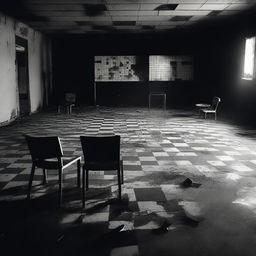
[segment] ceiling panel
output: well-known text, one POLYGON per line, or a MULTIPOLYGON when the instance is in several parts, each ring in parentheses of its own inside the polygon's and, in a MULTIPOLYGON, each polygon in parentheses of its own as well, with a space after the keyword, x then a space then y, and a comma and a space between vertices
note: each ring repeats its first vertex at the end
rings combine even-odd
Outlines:
POLYGON ((126 4, 137 3, 143 3, 150 4, 150 3, 154 4, 158 3, 159 4, 167 4, 168 2, 168 0, 106 0, 107 3, 117 3, 121 4, 128 3, 126 4))
POLYGON ((251 3, 251 4, 255 3, 255 0, 232 0, 231 3, 251 3))
POLYGON ((71 17, 84 16, 85 14, 85 12, 83 11, 34 11, 36 12, 32 12, 37 16, 41 16, 48 17, 54 16, 52 17, 63 17, 63 16, 67 17, 71 17))
POLYGON ((251 8, 253 5, 251 4, 238 4, 234 3, 230 5, 224 10, 243 10, 251 8))
POLYGON ((137 21, 138 26, 139 25, 141 25, 144 26, 142 25, 147 26, 153 26, 160 25, 161 21, 137 21))
POLYGON ((232 2, 232 0, 207 0, 206 3, 209 4, 227 4, 232 2))
POLYGON ((140 9, 140 4, 108 4, 107 6, 108 10, 116 11, 121 10, 132 11, 136 11, 140 9))
POLYGON ((159 16, 166 15, 184 16, 189 16, 200 15, 204 16, 209 14, 210 12, 210 10, 205 11, 203 10, 197 10, 195 11, 159 11, 159 16))
POLYGON ((237 11, 230 10, 228 11, 225 10, 223 11, 219 14, 220 16, 227 15, 235 15, 239 12, 237 11))
POLYGON ((160 30, 158 29, 163 30, 167 30, 175 28, 177 25, 173 25, 163 26, 159 25, 155 27, 156 30, 160 30))
POLYGON ((136 21, 138 18, 138 16, 120 16, 116 15, 118 16, 111 16, 111 20, 114 21, 119 21, 117 20, 122 21, 136 21))
POLYGON ((166 16, 168 15, 162 16, 151 16, 145 15, 147 16, 138 16, 138 20, 143 21, 159 21, 168 20, 172 17, 174 17, 170 15, 166 16))
POLYGON ((57 4, 32 4, 28 6, 27 9, 33 11, 66 11, 64 10, 73 11, 84 11, 84 6, 81 4, 61 4, 63 5, 57 4))
POLYGON ((138 15, 138 11, 130 11, 121 10, 117 11, 109 11, 109 15, 114 16, 136 16, 138 15))
POLYGON ((101 4, 105 2, 106 1, 98 0, 23 0, 22 2, 27 5, 32 4, 40 3, 41 4, 73 4, 101 4))
POLYGON ((199 10, 202 5, 203 4, 179 4, 177 8, 175 9, 178 10, 184 10, 188 11, 195 10, 199 10))
POLYGON ((158 16, 159 12, 160 11, 138 11, 138 16, 148 16, 146 15, 154 16, 158 16))
POLYGON ((200 9, 201 10, 224 10, 227 6, 228 8, 228 4, 207 4, 209 3, 202 5, 200 9))
POLYGON ((185 24, 185 21, 163 21, 159 24, 165 26, 172 26, 181 25, 185 24))
POLYGON ((205 0, 169 0, 168 3, 172 3, 185 4, 183 3, 189 4, 194 3, 196 4, 201 3, 203 4, 207 1, 205 0))
POLYGON ((120 30, 132 30, 141 29, 141 26, 114 26, 115 29, 120 30))
POLYGON ((194 16, 192 17, 191 17, 189 21, 191 22, 192 21, 197 21, 201 20, 207 16, 194 16))
POLYGON ((119 30, 130 32, 135 31, 145 32, 152 31, 157 32, 158 30, 171 29, 176 27, 199 23, 205 20, 210 20, 219 19, 220 16, 226 19, 250 8, 255 8, 256 0, 23 0, 17 1, 18 5, 15 9, 11 4, 10 0, 1 0, 0 10, 8 15, 13 16, 34 28, 49 33, 82 33, 101 33, 112 32, 119 30), (127 22, 127 24, 134 24, 131 26, 114 26, 115 22, 127 22))
POLYGON ((159 3, 151 4, 145 4, 141 3, 140 6, 140 10, 145 10, 152 11, 154 10, 159 6, 161 5, 159 3))

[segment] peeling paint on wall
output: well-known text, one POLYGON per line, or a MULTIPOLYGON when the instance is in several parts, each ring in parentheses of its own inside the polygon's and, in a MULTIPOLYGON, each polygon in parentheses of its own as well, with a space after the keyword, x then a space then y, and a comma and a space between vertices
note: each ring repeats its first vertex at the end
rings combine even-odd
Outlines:
POLYGON ((15 59, 15 35, 13 27, 14 27, 14 21, 11 19, 3 16, 1 17, 0 28, 0 75, 1 79, 0 80, 0 105, 1 103, 0 112, 0 122, 10 121, 12 110, 17 108, 16 95, 16 82, 15 59))
POLYGON ((0 78, 0 124, 8 122, 19 115, 19 103, 17 95, 18 93, 17 89, 16 64, 16 59, 15 36, 16 35, 20 36, 28 41, 28 54, 29 76, 29 84, 31 113, 38 111, 43 106, 44 86, 48 86, 44 81, 42 74, 47 69, 48 73, 50 69, 44 63, 43 57, 42 50, 49 52, 46 48, 50 46, 49 41, 45 36, 22 23, 0 13, 0 78))

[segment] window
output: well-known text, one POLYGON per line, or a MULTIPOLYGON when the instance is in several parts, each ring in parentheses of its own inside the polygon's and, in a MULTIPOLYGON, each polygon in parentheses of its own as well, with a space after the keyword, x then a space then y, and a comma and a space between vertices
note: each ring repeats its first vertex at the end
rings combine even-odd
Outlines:
POLYGON ((251 37, 246 39, 245 48, 244 69, 243 74, 243 79, 252 80, 254 77, 254 71, 255 53, 255 37, 251 37))

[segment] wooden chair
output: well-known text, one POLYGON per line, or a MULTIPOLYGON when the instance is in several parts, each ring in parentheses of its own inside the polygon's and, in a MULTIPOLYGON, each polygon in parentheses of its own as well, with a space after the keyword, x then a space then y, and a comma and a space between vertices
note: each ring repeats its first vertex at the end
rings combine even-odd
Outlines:
POLYGON ((123 162, 120 157, 120 136, 116 135, 114 136, 104 136, 98 137, 80 136, 81 143, 83 151, 84 157, 83 174, 82 178, 83 188, 83 208, 85 205, 85 189, 88 190, 89 186, 89 176, 88 174, 90 170, 96 171, 101 170, 107 171, 108 170, 117 170, 119 195, 118 196, 121 201, 121 184, 123 184, 123 162), (86 175, 86 188, 85 185, 85 173, 86 175))
POLYGON ((215 120, 217 120, 217 110, 218 106, 221 101, 222 100, 218 97, 213 97, 212 104, 209 108, 203 108, 200 110, 204 115, 205 120, 207 116, 207 114, 214 114, 215 116, 215 120))
POLYGON ((63 170, 68 167, 73 163, 77 163, 77 186, 80 187, 80 172, 81 156, 77 157, 64 157, 62 148, 61 143, 59 137, 54 136, 37 137, 26 135, 25 136, 32 159, 32 165, 28 188, 27 199, 30 199, 31 189, 34 175, 36 167, 43 169, 43 184, 47 183, 47 171, 45 170, 52 169, 59 169, 59 205, 61 205, 62 199, 62 190, 63 170))

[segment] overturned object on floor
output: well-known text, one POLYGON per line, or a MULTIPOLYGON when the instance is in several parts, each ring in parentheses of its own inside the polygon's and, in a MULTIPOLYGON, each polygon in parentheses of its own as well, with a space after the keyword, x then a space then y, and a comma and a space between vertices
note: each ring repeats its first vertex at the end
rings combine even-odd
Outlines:
POLYGON ((202 185, 198 183, 194 183, 191 179, 187 178, 182 182, 181 182, 180 186, 183 188, 187 188, 192 187, 197 188, 201 186, 202 185))

